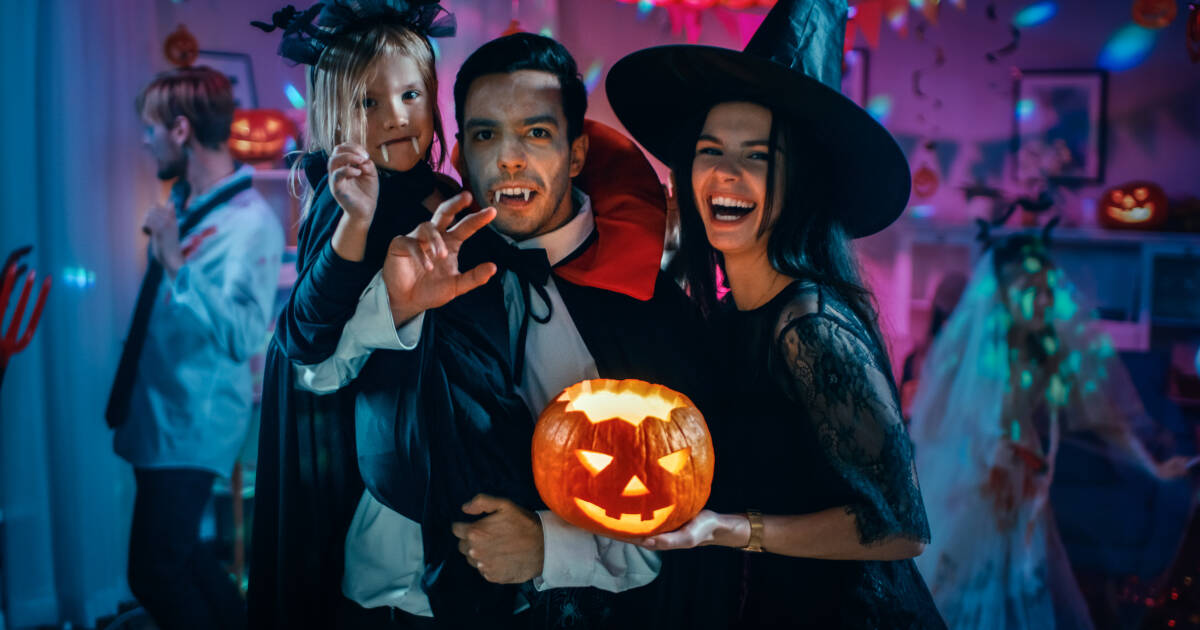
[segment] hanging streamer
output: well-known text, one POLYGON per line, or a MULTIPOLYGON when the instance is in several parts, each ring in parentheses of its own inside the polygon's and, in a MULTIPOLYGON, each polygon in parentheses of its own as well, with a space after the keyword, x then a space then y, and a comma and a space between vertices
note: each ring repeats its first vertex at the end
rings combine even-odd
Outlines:
MULTIPOLYGON (((1002 57, 1010 55, 1018 49, 1021 32, 1016 26, 1010 24, 1009 28, 1011 36, 1011 41, 1003 47, 986 53, 984 58, 990 63, 994 63, 1002 57)), ((987 4, 986 14, 989 21, 994 22, 998 21, 995 2, 987 4)))

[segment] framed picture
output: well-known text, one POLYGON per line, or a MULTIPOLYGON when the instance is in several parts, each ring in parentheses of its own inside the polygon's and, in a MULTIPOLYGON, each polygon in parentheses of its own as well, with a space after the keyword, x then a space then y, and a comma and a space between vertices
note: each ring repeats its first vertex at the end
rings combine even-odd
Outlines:
POLYGON ((869 51, 865 48, 853 48, 845 52, 842 79, 842 93, 861 107, 866 107, 869 51))
POLYGON ((1019 180, 1042 179, 1061 184, 1099 182, 1104 181, 1106 125, 1107 73, 1101 70, 1022 70, 1014 85, 1013 131, 1012 144, 1014 163, 1013 174, 1019 180))
POLYGON ((243 109, 255 109, 258 105, 251 60, 249 54, 227 52, 207 51, 201 50, 198 54, 193 66, 206 66, 226 75, 231 81, 236 108, 243 109))

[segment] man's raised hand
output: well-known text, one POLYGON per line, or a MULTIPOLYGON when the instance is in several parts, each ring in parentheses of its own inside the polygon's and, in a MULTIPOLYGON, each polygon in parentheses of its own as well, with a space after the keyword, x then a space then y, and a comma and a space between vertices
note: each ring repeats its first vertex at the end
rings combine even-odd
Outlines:
POLYGON ((493 220, 497 213, 491 207, 469 214, 454 224, 455 215, 470 205, 472 198, 469 192, 464 191, 440 204, 430 221, 421 224, 408 235, 395 237, 390 244, 382 273, 387 290, 394 323, 398 326, 427 310, 439 307, 487 282, 498 269, 494 263, 483 263, 465 272, 459 273, 457 257, 463 242, 493 220))

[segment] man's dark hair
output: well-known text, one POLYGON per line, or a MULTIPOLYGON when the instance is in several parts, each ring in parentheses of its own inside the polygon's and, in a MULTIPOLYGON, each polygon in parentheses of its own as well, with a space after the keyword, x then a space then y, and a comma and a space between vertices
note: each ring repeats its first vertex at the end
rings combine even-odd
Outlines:
POLYGON ((568 141, 572 141, 581 134, 587 103, 587 94, 575 60, 561 44, 553 39, 539 35, 527 33, 518 33, 489 41, 469 56, 458 72, 454 88, 455 110, 456 121, 460 130, 463 128, 465 103, 471 84, 479 77, 491 74, 507 74, 522 70, 546 71, 558 78, 563 100, 563 110, 566 118, 568 141))

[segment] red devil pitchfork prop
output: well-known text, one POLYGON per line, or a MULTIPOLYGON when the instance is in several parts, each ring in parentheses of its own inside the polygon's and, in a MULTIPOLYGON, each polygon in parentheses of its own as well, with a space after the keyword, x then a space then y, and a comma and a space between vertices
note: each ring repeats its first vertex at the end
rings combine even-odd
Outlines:
MULTIPOLYGON (((36 271, 31 268, 25 276, 25 283, 7 330, 0 339, 0 385, 2 385, 5 372, 10 358, 28 345, 34 335, 51 283, 50 276, 44 279, 24 334, 17 335, 36 279, 36 271)), ((7 311, 10 297, 17 282, 18 276, 26 272, 27 266, 17 264, 20 259, 32 250, 32 246, 26 246, 17 249, 9 255, 4 265, 2 283, 0 287, 0 325, 4 320, 4 315, 7 311)))

